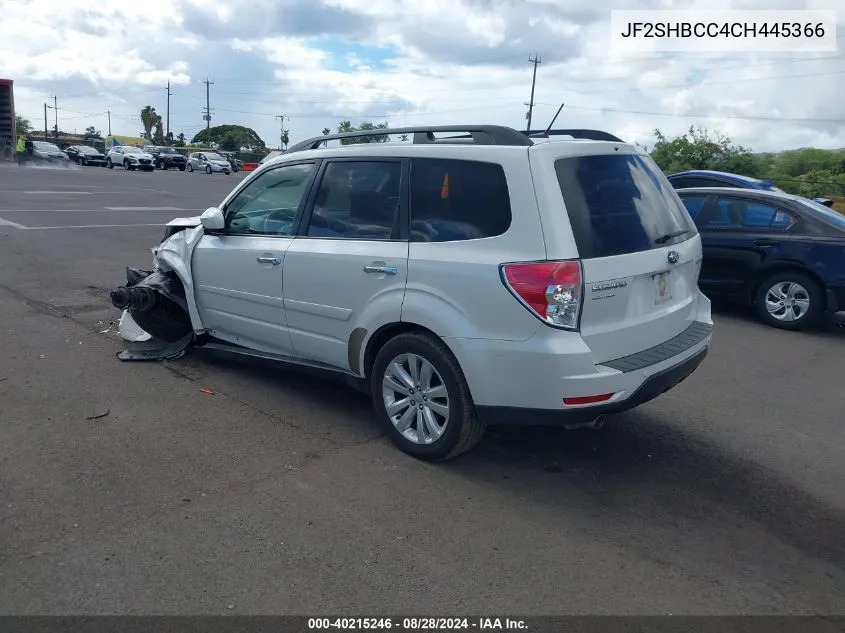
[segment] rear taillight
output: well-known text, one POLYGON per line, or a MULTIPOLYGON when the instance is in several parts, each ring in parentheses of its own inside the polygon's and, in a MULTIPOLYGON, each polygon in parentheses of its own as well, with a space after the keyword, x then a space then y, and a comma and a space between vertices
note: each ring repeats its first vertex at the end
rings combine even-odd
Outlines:
POLYGON ((533 312, 545 322, 553 326, 573 330, 578 329, 583 295, 581 266, 579 261, 545 261, 541 262, 502 264, 501 269, 502 279, 508 288, 533 312))

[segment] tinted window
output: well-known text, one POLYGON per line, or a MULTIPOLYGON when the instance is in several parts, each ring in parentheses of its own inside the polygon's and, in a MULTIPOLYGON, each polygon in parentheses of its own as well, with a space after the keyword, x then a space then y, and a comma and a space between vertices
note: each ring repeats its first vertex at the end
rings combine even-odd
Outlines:
POLYGON ((687 239, 695 233, 694 225, 669 183, 651 159, 640 155, 614 154, 564 158, 555 161, 555 168, 580 256, 584 258, 596 258, 648 250, 669 243, 659 244, 655 241, 671 233, 686 231, 690 233, 677 237, 678 242, 687 239))
POLYGON ((398 235, 398 228, 401 182, 401 163, 384 161, 344 161, 329 163, 325 171, 316 196, 307 232, 307 236, 352 239, 385 240, 398 235))
POLYGON ((299 206, 306 192, 315 168, 313 163, 282 166, 266 172, 247 185, 226 207, 226 232, 233 234, 291 235, 293 223, 296 217, 299 206))
POLYGON ((696 218, 707 196, 703 195, 699 196, 682 196, 682 202, 692 218, 696 218))
POLYGON ((412 159, 410 184, 410 233, 412 242, 436 242, 477 239, 497 236, 506 232, 511 225, 511 211, 507 183, 503 168, 497 164, 474 161, 435 159, 412 159))
POLYGON ((735 198, 719 198, 714 206, 707 212, 706 217, 702 214, 696 218, 696 222, 700 227, 719 228, 727 228, 751 230, 788 230, 796 221, 795 216, 774 206, 760 202, 735 198))
POLYGON ((834 224, 842 228, 845 228, 845 216, 830 208, 809 199, 797 199, 794 201, 798 202, 810 210, 818 217, 824 221, 834 224))

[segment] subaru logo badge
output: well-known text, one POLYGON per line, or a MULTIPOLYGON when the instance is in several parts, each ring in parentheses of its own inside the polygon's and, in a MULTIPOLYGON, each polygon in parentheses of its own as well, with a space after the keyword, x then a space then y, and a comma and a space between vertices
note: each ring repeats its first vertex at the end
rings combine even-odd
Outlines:
POLYGON ((678 262, 679 260, 679 254, 677 251, 671 250, 673 251, 669 251, 667 255, 667 259, 670 264, 674 264, 678 262))

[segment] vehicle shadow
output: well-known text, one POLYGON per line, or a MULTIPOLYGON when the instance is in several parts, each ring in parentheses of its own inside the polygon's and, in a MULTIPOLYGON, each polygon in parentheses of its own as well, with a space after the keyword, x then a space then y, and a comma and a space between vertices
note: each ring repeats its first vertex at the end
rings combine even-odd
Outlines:
MULTIPOLYGON (((605 429, 569 431, 554 427, 490 427, 477 448, 453 461, 435 467, 487 487, 493 484, 497 490, 585 521, 584 529, 607 532, 610 540, 627 538, 623 534, 651 534, 655 529, 656 516, 670 535, 680 522, 694 522, 693 532, 718 530, 718 523, 730 524, 729 535, 737 518, 764 525, 769 533, 810 556, 845 568, 845 511, 816 498, 785 477, 730 450, 697 431, 652 412, 647 406, 612 418, 605 429)), ((347 433, 372 439, 384 434, 373 414, 369 398, 338 380, 302 373, 267 361, 206 351, 199 356, 203 364, 228 372, 235 372, 260 391, 281 396, 284 408, 313 411, 312 419, 338 437, 347 433)))
MULTIPOLYGON (((796 336, 806 336, 839 339, 845 338, 845 312, 841 312, 831 315, 825 315, 817 326, 809 330, 797 331, 782 331, 785 335, 796 336)), ((735 303, 715 299, 711 299, 712 309, 714 319, 724 316, 735 318, 757 326, 771 330, 777 330, 760 321, 752 308, 735 303)))
POLYGON ((596 508, 608 523, 621 526, 632 534, 653 532, 657 516, 674 517, 668 521, 703 520, 696 531, 720 513, 729 524, 734 514, 763 525, 776 537, 803 552, 841 567, 845 566, 845 510, 818 499, 779 474, 721 446, 700 433, 656 416, 647 407, 616 416, 600 431, 581 430, 569 431, 552 427, 491 427, 474 451, 445 466, 464 477, 510 489, 517 495, 546 505, 559 502, 562 488, 576 489, 586 500, 582 507, 570 507, 571 512, 593 514, 591 529, 600 530, 606 523, 595 517, 596 508))

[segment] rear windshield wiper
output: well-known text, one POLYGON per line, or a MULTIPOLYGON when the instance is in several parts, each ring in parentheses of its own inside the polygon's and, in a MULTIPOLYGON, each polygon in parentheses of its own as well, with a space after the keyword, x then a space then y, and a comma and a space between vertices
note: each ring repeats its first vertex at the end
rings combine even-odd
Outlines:
POLYGON ((690 228, 669 233, 659 237, 654 240, 654 243, 659 245, 667 242, 672 239, 693 232, 690 228))

